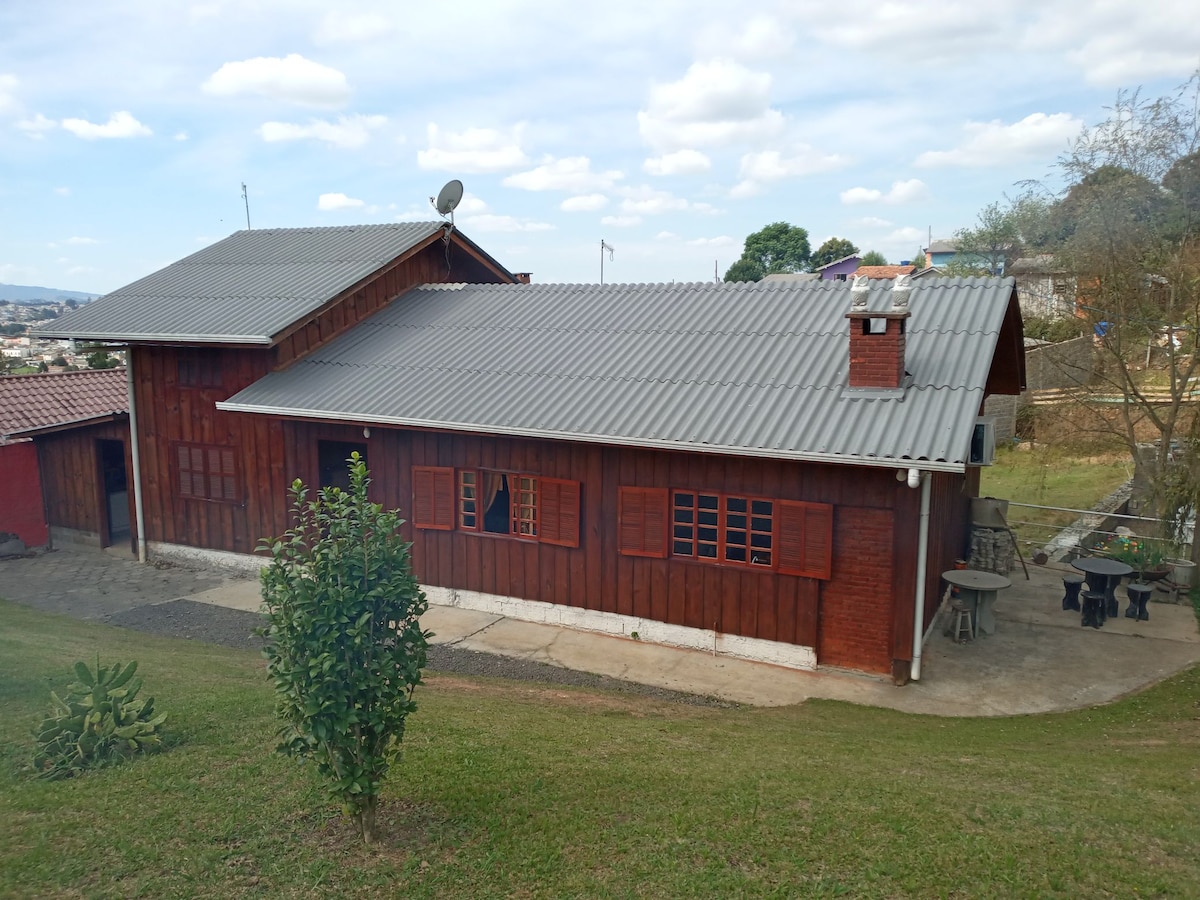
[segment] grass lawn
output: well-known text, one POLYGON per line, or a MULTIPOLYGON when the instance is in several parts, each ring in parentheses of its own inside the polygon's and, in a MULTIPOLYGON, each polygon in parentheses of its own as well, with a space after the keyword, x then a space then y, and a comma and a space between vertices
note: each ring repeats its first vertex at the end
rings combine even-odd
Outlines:
MULTIPOLYGON (((1082 456, 1051 447, 1040 447, 1035 449, 998 448, 994 464, 981 470, 980 495, 1006 499, 1010 502, 1075 509, 1089 509, 1132 476, 1132 465, 1127 455, 1119 453, 1082 456)), ((1063 526, 1071 524, 1077 517, 1075 513, 1013 507, 1008 512, 1008 520, 1016 530, 1026 555, 1053 539, 1063 526)))
POLYGON ((705 708, 554 687, 435 675, 417 694, 422 707, 410 721, 406 754, 381 806, 382 846, 364 850, 351 836, 351 828, 324 806, 307 770, 273 753, 272 698, 257 655, 69 620, 0 602, 0 896, 335 896, 476 897, 651 896, 961 897, 1200 896, 1199 669, 1111 706, 1066 714, 992 720, 935 719, 823 701, 785 709, 705 708), (29 757, 28 731, 46 708, 49 689, 67 683, 74 659, 137 659, 148 691, 169 714, 177 745, 169 752, 65 782, 40 782, 18 773, 29 757))

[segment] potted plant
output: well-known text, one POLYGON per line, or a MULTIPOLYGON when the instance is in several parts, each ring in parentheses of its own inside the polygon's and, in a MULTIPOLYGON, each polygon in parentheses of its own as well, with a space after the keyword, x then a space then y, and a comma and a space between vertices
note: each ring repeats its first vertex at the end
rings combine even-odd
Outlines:
POLYGON ((1129 536, 1114 538, 1105 548, 1105 554, 1130 566, 1135 571, 1130 580, 1143 583, 1160 580, 1170 573, 1170 567, 1165 561, 1165 545, 1160 541, 1129 536))

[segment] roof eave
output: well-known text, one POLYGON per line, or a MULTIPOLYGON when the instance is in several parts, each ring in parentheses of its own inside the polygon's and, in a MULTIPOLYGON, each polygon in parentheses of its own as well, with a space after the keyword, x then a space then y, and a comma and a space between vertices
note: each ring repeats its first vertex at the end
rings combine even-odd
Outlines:
MULTIPOLYGON (((893 469, 917 468, 926 471, 960 473, 966 470, 965 462, 918 460, 902 458, 865 457, 713 444, 695 444, 646 438, 633 438, 541 429, 487 426, 487 433, 519 437, 563 440, 610 445, 636 446, 651 449, 717 453, 730 455, 843 465, 854 465, 893 469)), ((389 425, 472 433, 482 430, 480 426, 467 423, 412 419, 401 417, 276 407, 220 401, 215 406, 223 411, 371 425, 389 425)))

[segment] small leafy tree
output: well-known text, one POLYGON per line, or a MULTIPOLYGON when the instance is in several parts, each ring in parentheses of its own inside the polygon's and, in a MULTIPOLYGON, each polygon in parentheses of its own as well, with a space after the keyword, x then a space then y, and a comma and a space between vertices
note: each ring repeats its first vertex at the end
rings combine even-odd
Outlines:
POLYGON ((367 500, 368 470, 357 452, 349 461, 350 491, 326 487, 310 500, 307 489, 299 479, 291 487, 295 525, 281 537, 260 542, 272 559, 262 574, 262 592, 267 613, 265 656, 276 693, 278 714, 283 721, 279 751, 299 759, 312 759, 328 783, 329 793, 353 819, 365 843, 374 843, 377 800, 389 768, 398 761, 408 715, 417 709, 413 697, 426 661, 428 635, 418 622, 428 605, 411 568, 410 545, 399 536, 400 514, 367 500))
POLYGON ((888 265, 887 259, 882 253, 872 250, 864 254, 859 265, 868 266, 879 266, 888 265))
POLYGON ((758 281, 767 274, 804 272, 809 271, 811 250, 806 229, 783 222, 775 222, 747 236, 741 257, 727 271, 724 281, 758 281))

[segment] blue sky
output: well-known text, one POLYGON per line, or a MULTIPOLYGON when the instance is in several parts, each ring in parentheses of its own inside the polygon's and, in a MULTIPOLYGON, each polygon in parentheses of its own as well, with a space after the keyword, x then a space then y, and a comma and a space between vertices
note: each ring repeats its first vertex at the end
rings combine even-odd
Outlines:
POLYGON ((1200 65, 1200 22, 1192 0, 1065 2, 777 2, 487 2, 431 3, 124 0, 120 4, 47 0, 0 4, 0 281, 106 293, 246 226, 240 184, 247 183, 253 227, 300 227, 436 218, 427 199, 452 177, 467 186, 456 224, 510 269, 532 272, 536 281, 598 281, 601 238, 616 248, 605 280, 633 282, 705 281, 737 259, 745 235, 779 219, 807 228, 813 247, 835 235, 900 262, 933 238, 948 237, 1023 179, 1053 177, 1053 162, 1083 125, 1098 122, 1119 88, 1141 88, 1149 97, 1169 93, 1200 65))

